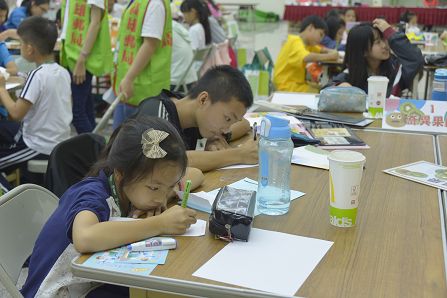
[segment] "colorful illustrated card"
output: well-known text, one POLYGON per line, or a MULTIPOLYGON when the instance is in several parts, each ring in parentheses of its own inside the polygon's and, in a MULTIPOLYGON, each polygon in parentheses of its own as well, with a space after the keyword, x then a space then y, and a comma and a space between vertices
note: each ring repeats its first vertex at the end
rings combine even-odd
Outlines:
POLYGON ((383 171, 386 173, 423 184, 427 185, 444 190, 447 190, 447 167, 440 166, 435 164, 424 161, 417 162, 401 166, 385 170, 383 171))
POLYGON ((387 99, 385 103, 385 113, 382 122, 382 128, 397 130, 433 132, 438 132, 447 133, 447 102, 438 101, 422 100, 387 99))
POLYGON ((92 268, 105 270, 118 272, 132 274, 137 275, 146 276, 150 275, 152 271, 156 268, 157 264, 143 264, 121 263, 115 263, 99 262, 95 258, 91 257, 81 265, 92 268))

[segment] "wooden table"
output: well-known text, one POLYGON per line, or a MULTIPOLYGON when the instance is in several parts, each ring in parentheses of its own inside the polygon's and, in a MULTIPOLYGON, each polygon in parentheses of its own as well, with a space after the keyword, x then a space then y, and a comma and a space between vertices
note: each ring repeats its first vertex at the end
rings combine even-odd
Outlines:
MULTIPOLYGON (((305 196, 293 202, 288 215, 277 217, 257 216, 253 227, 334 241, 334 245, 295 295, 310 297, 447 297, 443 242, 443 222, 438 191, 433 188, 385 174, 381 170, 420 160, 435 162, 434 136, 366 131, 357 131, 358 135, 370 145, 371 149, 362 151, 367 159, 361 190, 357 227, 348 229, 334 227, 329 224, 328 207, 328 171, 292 165, 291 188, 305 192, 305 196)), ((86 269, 79 265, 87 256, 82 257, 72 264, 74 275, 104 282, 124 284, 131 287, 214 297, 273 297, 271 294, 242 289, 238 287, 192 276, 194 272, 225 246, 224 242, 216 240, 207 232, 206 236, 198 238, 179 237, 179 248, 169 253, 166 265, 158 266, 149 277, 128 276, 97 270, 86 269)), ((257 167, 246 169, 207 172, 202 189, 209 190, 231 183, 244 177, 257 178, 257 167)), ((148 297, 144 290, 131 289, 132 297, 148 297)), ((199 218, 206 219, 208 214, 200 214, 199 218)))

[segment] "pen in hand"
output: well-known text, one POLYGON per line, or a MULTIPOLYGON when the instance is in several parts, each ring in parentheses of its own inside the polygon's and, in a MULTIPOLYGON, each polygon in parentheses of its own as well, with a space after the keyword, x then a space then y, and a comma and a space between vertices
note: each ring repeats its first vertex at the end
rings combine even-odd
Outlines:
POLYGON ((182 204, 181 202, 181 207, 186 208, 187 206, 187 202, 188 200, 191 187, 191 180, 187 180, 186 183, 185 189, 183 193, 182 204))

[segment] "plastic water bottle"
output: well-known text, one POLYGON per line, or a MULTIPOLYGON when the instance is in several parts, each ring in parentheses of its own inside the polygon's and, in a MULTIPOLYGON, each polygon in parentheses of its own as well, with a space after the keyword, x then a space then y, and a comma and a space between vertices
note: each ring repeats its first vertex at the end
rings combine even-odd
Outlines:
POLYGON ((432 100, 447 101, 447 69, 437 69, 435 72, 433 84, 432 96, 432 100))
POLYGON ((281 118, 268 115, 261 122, 259 149, 259 167, 257 199, 257 208, 260 213, 270 215, 281 215, 288 212, 290 204, 290 179, 291 161, 293 149, 293 143, 291 139, 291 132, 288 120, 281 118))

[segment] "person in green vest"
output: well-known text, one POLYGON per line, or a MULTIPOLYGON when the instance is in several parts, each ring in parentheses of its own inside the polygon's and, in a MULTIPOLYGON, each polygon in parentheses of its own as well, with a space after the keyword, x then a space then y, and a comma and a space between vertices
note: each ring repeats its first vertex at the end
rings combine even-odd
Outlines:
POLYGON ((92 76, 100 76, 111 73, 113 69, 113 57, 112 53, 107 12, 107 0, 62 0, 61 5, 62 9, 61 13, 63 25, 61 35, 62 42, 61 55, 61 64, 69 70, 72 77, 73 117, 73 124, 78 133, 89 132, 93 130, 95 126, 95 118, 92 94, 92 76))
POLYGON ((113 82, 113 88, 116 95, 121 93, 123 97, 122 102, 118 104, 114 112, 113 128, 117 128, 123 121, 131 115, 142 100, 159 94, 162 89, 169 89, 172 46, 172 20, 169 0, 131 0, 121 19, 118 40, 118 55, 115 62, 116 66, 113 82))

